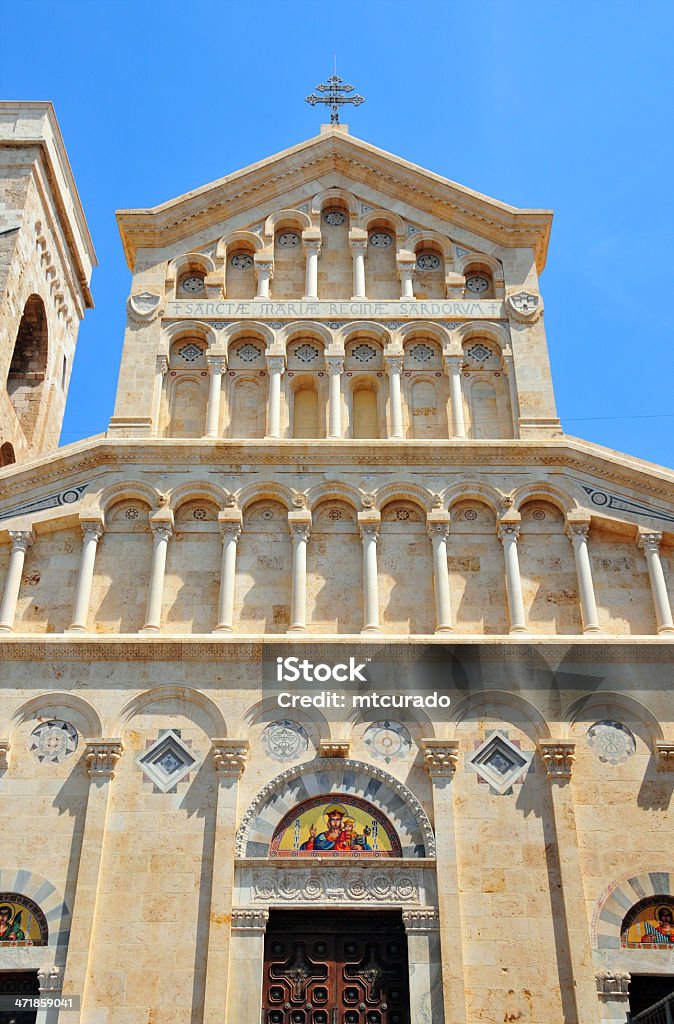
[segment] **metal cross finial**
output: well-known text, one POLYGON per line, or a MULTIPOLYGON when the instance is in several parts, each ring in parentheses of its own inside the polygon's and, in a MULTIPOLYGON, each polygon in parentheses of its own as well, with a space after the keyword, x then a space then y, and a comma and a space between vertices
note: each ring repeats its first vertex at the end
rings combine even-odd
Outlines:
POLYGON ((327 84, 320 84, 315 87, 320 93, 329 93, 326 97, 318 96, 313 93, 306 97, 306 101, 313 106, 319 103, 323 103, 331 107, 331 124, 339 124, 339 106, 349 103, 358 106, 364 102, 364 97, 358 94, 352 95, 343 95, 354 91, 354 86, 347 84, 342 84, 342 80, 336 73, 329 77, 327 84))

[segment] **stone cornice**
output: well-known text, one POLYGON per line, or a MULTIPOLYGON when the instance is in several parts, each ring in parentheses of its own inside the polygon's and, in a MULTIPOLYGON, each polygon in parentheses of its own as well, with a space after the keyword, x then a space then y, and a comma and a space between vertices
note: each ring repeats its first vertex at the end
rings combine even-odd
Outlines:
POLYGON ((222 220, 229 220, 252 206, 271 201, 289 189, 315 180, 327 173, 339 171, 371 187, 373 180, 393 197, 407 203, 413 195, 429 216, 451 221, 458 226, 504 245, 534 248, 539 270, 544 268, 552 217, 550 210, 521 210, 490 198, 344 133, 329 131, 154 208, 119 210, 117 218, 128 263, 133 270, 138 247, 164 247, 222 220))

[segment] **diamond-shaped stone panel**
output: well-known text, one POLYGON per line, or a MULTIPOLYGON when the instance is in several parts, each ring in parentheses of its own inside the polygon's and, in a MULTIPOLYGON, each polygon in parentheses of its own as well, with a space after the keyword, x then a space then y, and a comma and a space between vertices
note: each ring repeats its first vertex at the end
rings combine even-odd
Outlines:
POLYGON ((136 760, 147 779, 163 793, 167 793, 186 777, 189 772, 199 764, 198 760, 176 731, 169 730, 162 733, 136 760))
POLYGON ((515 782, 519 780, 527 769, 532 755, 519 750, 507 736, 500 732, 490 734, 468 759, 469 764, 483 781, 487 783, 500 795, 505 794, 515 782))

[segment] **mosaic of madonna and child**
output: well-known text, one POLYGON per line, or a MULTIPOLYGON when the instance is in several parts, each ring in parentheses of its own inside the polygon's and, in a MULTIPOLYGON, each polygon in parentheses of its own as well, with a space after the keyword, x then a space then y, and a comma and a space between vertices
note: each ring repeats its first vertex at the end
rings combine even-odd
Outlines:
POLYGON ((271 843, 270 854, 274 856, 315 856, 320 855, 381 857, 402 856, 401 845, 394 828, 381 812, 367 803, 355 797, 339 795, 318 796, 304 802, 285 815, 277 828, 271 843))

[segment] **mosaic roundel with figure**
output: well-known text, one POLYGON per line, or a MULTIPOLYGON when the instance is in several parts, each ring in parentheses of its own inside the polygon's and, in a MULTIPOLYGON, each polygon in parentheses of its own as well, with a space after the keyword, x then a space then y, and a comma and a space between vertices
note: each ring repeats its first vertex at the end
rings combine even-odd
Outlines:
POLYGON ((402 760, 410 753, 412 742, 409 732, 403 724, 394 721, 384 720, 370 725, 364 733, 364 743, 369 747, 372 757, 386 763, 402 760))
POLYGON ((613 765, 617 765, 626 761, 635 753, 636 749, 635 737, 629 729, 621 723, 613 721, 600 721, 595 723, 587 730, 587 739, 588 745, 598 757, 600 761, 613 765))
POLYGON ((76 729, 69 723, 62 720, 50 720, 40 723, 31 733, 29 739, 29 750, 39 763, 60 764, 74 753, 78 745, 78 734, 76 729))

